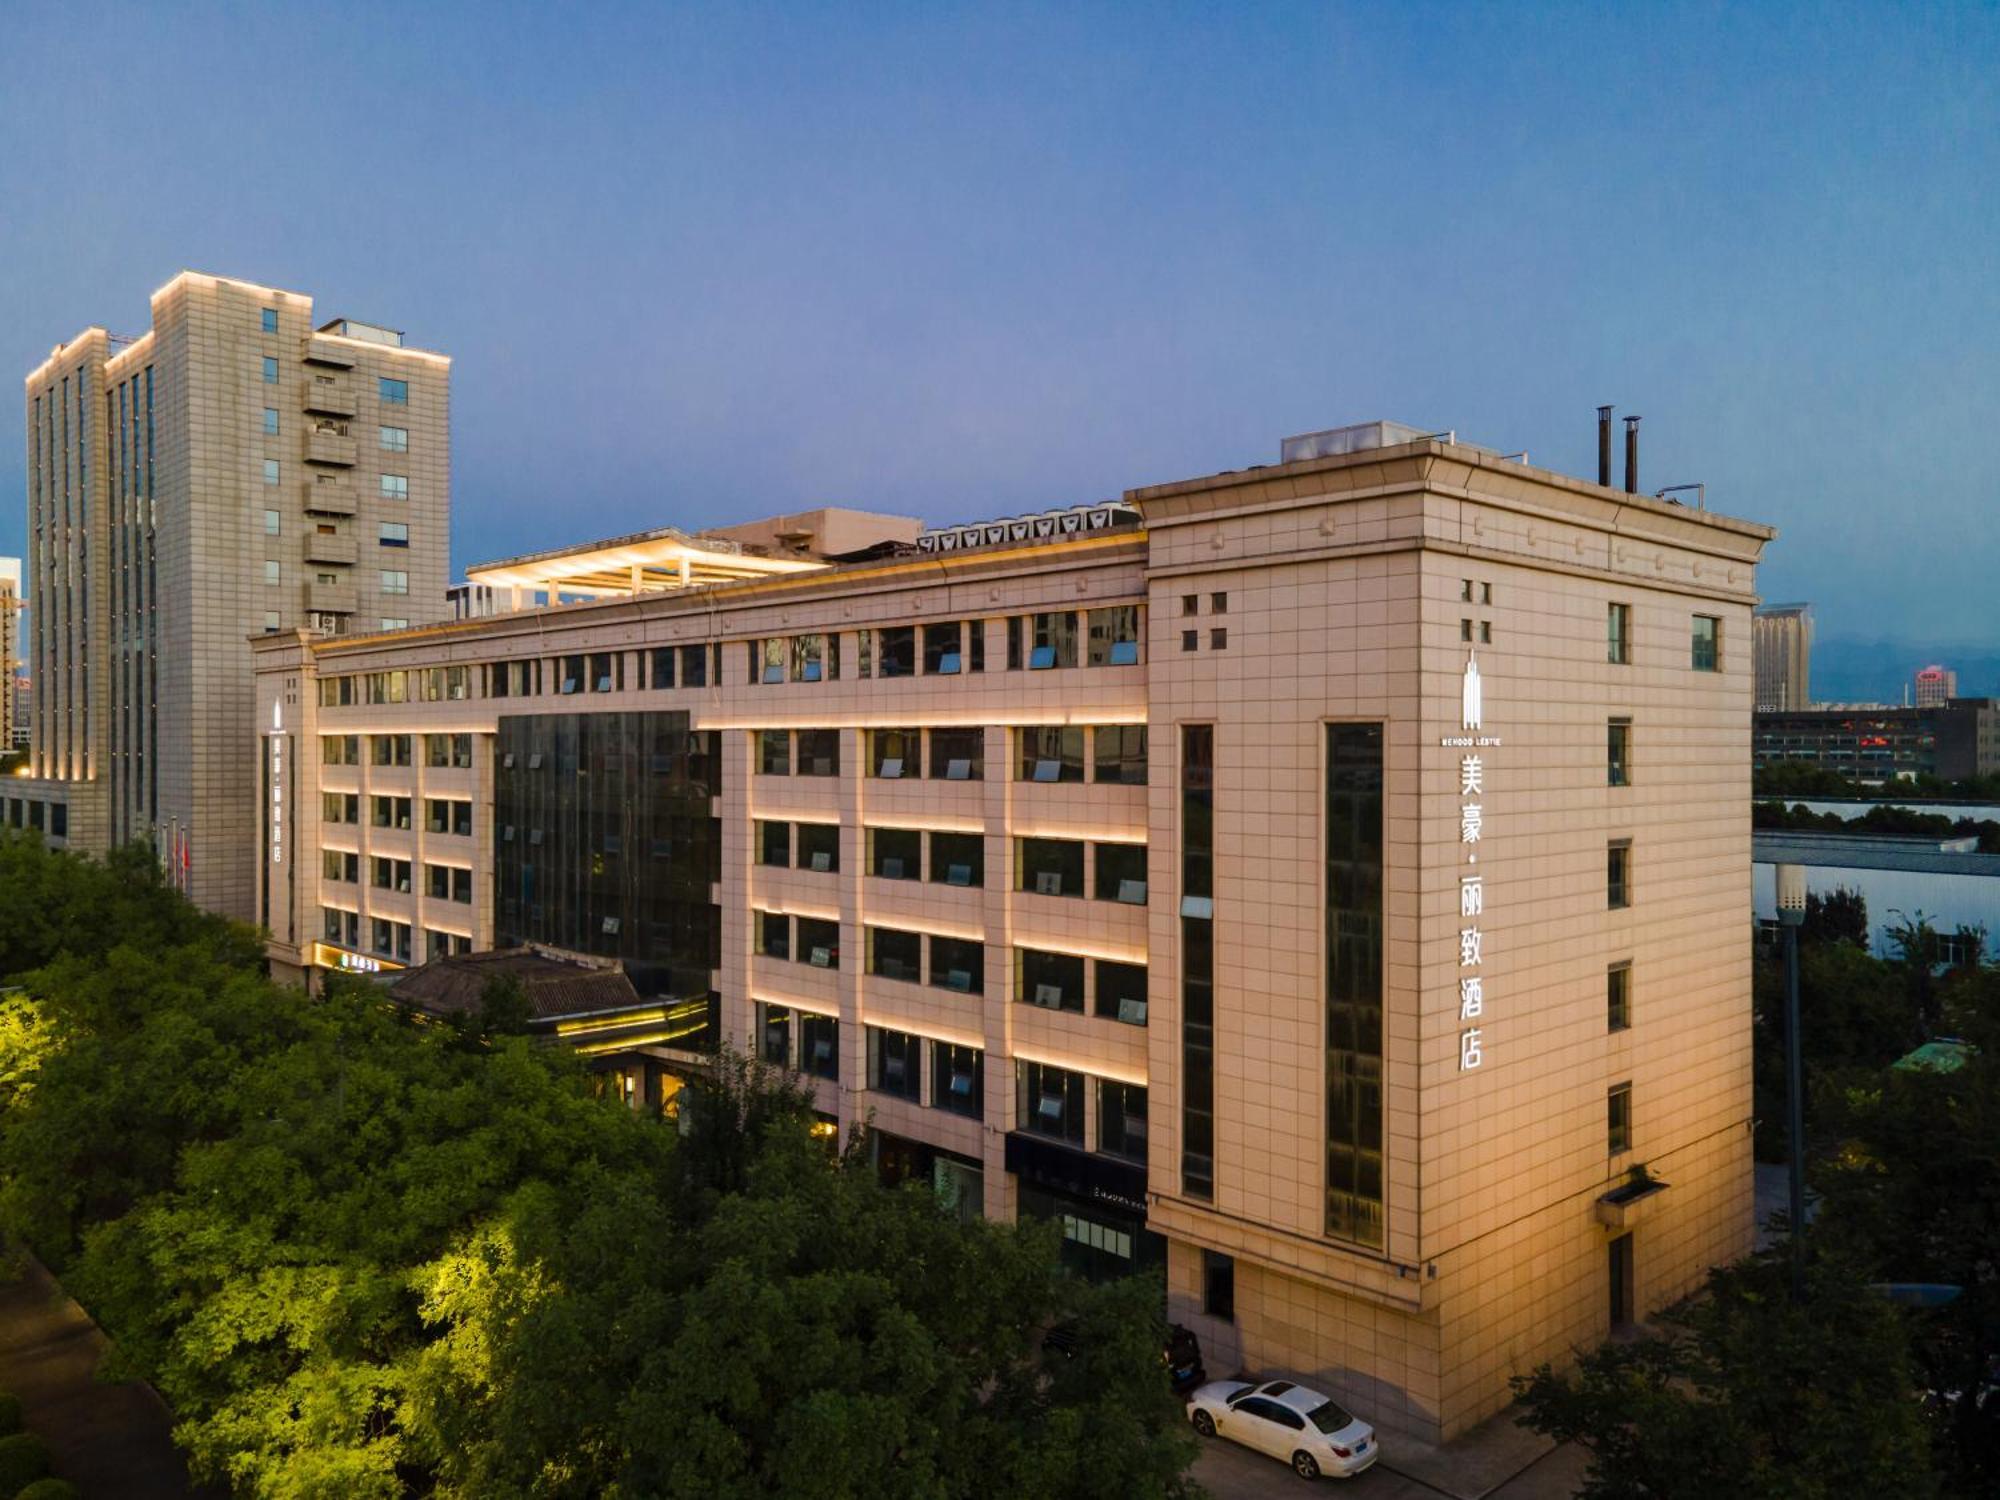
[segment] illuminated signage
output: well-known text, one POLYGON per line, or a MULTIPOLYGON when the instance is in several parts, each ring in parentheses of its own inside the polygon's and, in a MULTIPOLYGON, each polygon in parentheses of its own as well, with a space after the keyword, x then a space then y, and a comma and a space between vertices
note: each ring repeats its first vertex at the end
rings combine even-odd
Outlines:
POLYGON ((268 741, 271 796, 270 817, 270 861, 275 865, 282 863, 284 831, 283 813, 284 801, 284 766, 281 704, 274 701, 271 732, 268 741))
POLYGON ((371 974, 401 970, 406 966, 390 960, 339 948, 322 942, 312 944, 311 963, 316 967, 341 970, 346 972, 371 974))
POLYGON ((1461 734, 1444 736, 1441 746, 1461 750, 1457 770, 1460 845, 1465 857, 1458 879, 1459 899, 1458 986, 1461 1072, 1481 1067, 1485 1059, 1485 966, 1488 952, 1481 922, 1485 912, 1485 871, 1479 870, 1479 855, 1487 828, 1486 751, 1501 747, 1501 737, 1483 733, 1484 690, 1475 654, 1469 653, 1461 686, 1461 734))

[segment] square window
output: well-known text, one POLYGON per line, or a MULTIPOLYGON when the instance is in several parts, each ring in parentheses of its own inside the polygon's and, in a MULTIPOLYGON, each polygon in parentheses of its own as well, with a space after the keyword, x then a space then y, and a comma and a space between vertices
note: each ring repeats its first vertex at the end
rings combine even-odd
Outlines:
POLYGON ((1192 652, 1198 650, 1199 642, 1199 632, 1195 630, 1186 630, 1181 633, 1181 649, 1185 652, 1192 652))
POLYGON ((386 547, 407 548, 409 544, 409 529, 407 523, 381 522, 379 536, 380 545, 386 547))
POLYGON ((1228 610, 1228 594, 1224 592, 1213 592, 1211 596, 1211 614, 1225 614, 1228 610))
POLYGON ((278 631, 281 627, 279 611, 266 611, 264 618, 264 630, 268 633, 278 631))
POLYGON ((387 426, 380 426, 378 430, 378 446, 383 451, 403 453, 409 450, 409 434, 406 428, 387 426))
POLYGON ((1195 594, 1183 594, 1181 598, 1181 613, 1184 617, 1197 615, 1199 606, 1199 596, 1195 594))
POLYGON ((278 410, 273 408, 265 408, 263 412, 263 432, 268 435, 276 435, 280 432, 278 410))
POLYGON ((408 593, 408 575, 406 571, 394 570, 383 570, 380 575, 380 584, 381 592, 386 595, 402 595, 408 593))
POLYGON ((1227 628, 1215 628, 1211 630, 1210 641, 1211 649, 1216 650, 1227 649, 1227 628))
POLYGON ((409 483, 407 477, 386 473, 378 477, 378 493, 382 498, 400 501, 407 501, 409 497, 409 483))
POLYGON ((261 310, 261 328, 264 333, 275 333, 279 330, 276 308, 266 307, 261 310))
POLYGON ((395 405, 408 405, 409 389, 407 380, 385 377, 378 377, 378 396, 381 403, 395 405))

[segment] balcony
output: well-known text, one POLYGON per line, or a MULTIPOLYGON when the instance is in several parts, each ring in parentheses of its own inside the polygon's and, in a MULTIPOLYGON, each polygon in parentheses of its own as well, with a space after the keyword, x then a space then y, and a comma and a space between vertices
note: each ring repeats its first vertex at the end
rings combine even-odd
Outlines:
POLYGON ((352 418, 357 410, 352 380, 346 374, 321 371, 310 371, 305 387, 303 404, 305 412, 352 418))
POLYGON ((305 608, 308 612, 353 614, 357 607, 356 591, 351 579, 334 584, 310 582, 305 586, 305 608))
POLYGON ((305 557, 308 562, 318 564, 337 564, 351 566, 357 561, 357 545, 353 534, 339 534, 329 535, 313 532, 306 537, 305 557))
POLYGON ((353 517, 358 511, 353 486, 345 475, 320 474, 307 481, 303 487, 303 507, 312 514, 353 517))
POLYGON ((333 423, 318 425, 308 433, 307 462, 351 467, 356 463, 357 447, 354 437, 333 423))
POLYGON ((329 338, 315 336, 308 340, 306 358, 310 363, 341 368, 352 368, 355 363, 354 351, 349 347, 329 338))

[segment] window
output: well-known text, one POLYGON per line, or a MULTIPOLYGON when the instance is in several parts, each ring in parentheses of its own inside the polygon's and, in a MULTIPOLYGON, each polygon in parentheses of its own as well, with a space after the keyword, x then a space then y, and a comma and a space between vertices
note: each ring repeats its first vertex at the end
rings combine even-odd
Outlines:
POLYGON ((1147 968, 1143 965, 1096 959, 1094 963, 1096 984, 1095 1015, 1129 1024, 1145 1026, 1148 1018, 1147 968))
POLYGON ((379 527, 379 544, 384 547, 405 548, 409 547, 409 528, 406 523, 390 522, 380 522, 379 527))
POLYGON ((1019 1127, 1025 1131, 1083 1146, 1085 1142, 1084 1103, 1085 1074, 1030 1061, 1017 1060, 1019 1127))
POLYGON ((1198 615, 1199 610, 1199 594, 1185 594, 1180 596, 1181 602, 1180 614, 1185 617, 1198 615))
POLYGON ((368 704, 401 703, 407 700, 407 673, 403 671, 369 673, 366 678, 367 700, 368 704))
POLYGON ((791 740, 789 730, 764 730, 758 732, 759 774, 783 776, 789 775, 791 766, 791 740))
POLYGON ((914 1102, 920 1100, 922 1076, 922 1040, 908 1033, 871 1027, 867 1031, 869 1058, 869 1083, 872 1090, 914 1102))
POLYGON ((1144 906, 1147 901, 1147 849, 1146 845, 1101 843, 1094 846, 1096 863, 1095 894, 1097 899, 1144 906))
POLYGON ((983 780, 984 729, 975 728, 955 728, 930 730, 930 776, 934 779, 963 780, 983 780))
POLYGON ((383 570, 380 575, 380 589, 384 595, 405 595, 409 592, 407 571, 397 570, 383 570))
POLYGON ((275 308, 268 307, 261 309, 261 328, 264 333, 276 333, 278 329, 277 313, 275 308))
POLYGON ((1181 1185, 1189 1197, 1214 1198, 1214 1015, 1213 994, 1214 966, 1212 866, 1213 844, 1214 725, 1189 724, 1181 727, 1181 933, 1183 954, 1181 1006, 1182 1116, 1181 1185))
POLYGON ((406 860, 397 860, 384 857, 374 857, 371 862, 371 884, 376 888, 408 894, 411 888, 411 863, 406 860))
POLYGON ((1203 1313, 1229 1323, 1234 1321, 1234 1265, 1232 1256, 1205 1248, 1202 1254, 1203 1286, 1203 1313))
POLYGON ((1185 652, 1193 652, 1199 649, 1199 630, 1183 630, 1181 634, 1181 649, 1185 652))
POLYGON ((1133 665, 1139 663, 1139 605, 1123 605, 1089 611, 1087 661, 1090 666, 1133 665))
POLYGON ((1607 867, 1607 909, 1623 909, 1631 906, 1631 858, 1632 848, 1630 840, 1617 840, 1609 843, 1607 867))
POLYGON ((1100 726, 1092 732, 1094 766, 1093 779, 1099 782, 1133 785, 1145 785, 1148 769, 1147 761, 1148 730, 1145 725, 1100 726))
POLYGON ((380 498, 406 502, 409 498, 409 482, 406 476, 385 473, 379 476, 378 491, 380 498))
POLYGON ((280 563, 275 560, 265 560, 263 567, 263 580, 266 586, 279 586, 282 580, 280 563))
POLYGON ((1630 754, 1631 720, 1627 718, 1611 718, 1607 725, 1607 784, 1612 787, 1630 786, 1630 754))
POLYGON ((865 629, 857 632, 857 674, 864 679, 873 675, 873 632, 865 629))
POLYGON ((890 678, 914 675, 916 668, 916 632, 914 627, 892 627, 877 632, 877 677, 890 678))
POLYGON ((985 669, 986 639, 986 621, 976 619, 966 622, 970 647, 968 670, 973 673, 983 673, 985 669))
POLYGON ((379 629, 384 632, 389 632, 407 629, 410 623, 407 617, 379 617, 379 629))
POLYGON ((268 486, 274 486, 280 484, 280 462, 275 459, 264 459, 262 465, 263 482, 268 486))
POLYGON ((472 872, 468 869, 432 864, 426 864, 427 892, 431 899, 467 904, 472 901, 472 872))
POLYGON ((984 886, 984 834, 940 832, 930 834, 929 878, 931 882, 964 887, 979 888, 984 886))
POLYGON ((1099 1083, 1098 1149, 1103 1154, 1144 1164, 1147 1154, 1147 1092, 1146 1087, 1102 1079, 1099 1083))
POLYGON ((591 653, 588 658, 588 679, 589 691, 593 693, 610 693, 620 685, 616 680, 619 657, 614 653, 591 653))
POLYGON ((1698 615, 1693 617, 1691 649, 1691 666, 1696 671, 1716 672, 1720 670, 1720 645, 1721 623, 1720 618, 1698 615))
POLYGON ((801 1013, 799 1020, 799 1065, 802 1071, 812 1076, 832 1080, 839 1079, 839 1021, 833 1017, 801 1013))
POLYGON ((262 430, 265 435, 277 435, 280 431, 278 410, 274 408, 264 408, 262 430))
POLYGON ((279 511, 272 509, 266 509, 263 514, 263 530, 266 535, 278 535, 280 531, 281 520, 279 511))
POLYGON ((1612 664, 1630 664, 1630 606, 1622 603, 1608 604, 1607 623, 1607 661, 1612 664))
POLYGON ((355 883, 358 879, 358 853, 332 850, 323 850, 323 878, 330 882, 355 883))
POLYGON ((322 764, 332 766, 360 764, 358 735, 321 735, 322 764))
POLYGON ((832 729, 801 729, 797 735, 797 771, 800 776, 833 777, 840 775, 840 731, 832 729))
POLYGON ((1024 616, 1008 616, 1004 622, 1006 641, 1006 668, 1011 671, 1023 669, 1025 662, 1023 647, 1023 636, 1024 616))
POLYGON ((923 671, 930 675, 948 675, 960 673, 963 669, 963 623, 954 621, 923 625, 923 671))
POLYGON ((868 732, 869 776, 881 779, 915 778, 922 776, 922 731, 912 729, 877 729, 868 732))
POLYGON ((1084 893, 1084 845, 1082 841, 1035 838, 1021 838, 1016 841, 1017 889, 1042 895, 1081 897, 1084 893))
POLYGON ((586 665, 585 656, 571 655, 560 658, 559 695, 573 695, 583 691, 586 665))
POLYGON ((409 398, 409 388, 407 380, 385 377, 378 377, 378 398, 383 404, 396 405, 407 405, 409 398))
POLYGON ((262 379, 265 384, 275 384, 278 380, 278 362, 275 357, 265 356, 262 360, 262 379))
POLYGON ((1218 615, 1228 613, 1228 593, 1219 591, 1211 593, 1210 597, 1211 613, 1218 615))
POLYGON ((1029 616, 1031 626, 1028 665, 1031 670, 1072 667, 1077 664, 1077 615, 1073 612, 1055 612, 1029 616))
POLYGON ((1632 1086, 1629 1081, 1612 1086, 1607 1092, 1607 1152, 1614 1155, 1630 1150, 1632 1145, 1632 1086))
POLYGON ((836 680, 840 677, 839 664, 838 635, 807 634, 792 638, 791 645, 792 660, 791 671, 792 680, 798 682, 816 682, 824 680, 836 680))
POLYGON ((1047 952, 1028 948, 1016 948, 1017 987, 1016 1002, 1036 1005, 1042 1008, 1082 1013, 1084 1009, 1084 959, 1080 956, 1047 952))
POLYGON ((425 826, 428 833, 436 835, 471 836, 471 802, 461 800, 425 799, 425 826))
POLYGON ((929 982, 933 986, 965 994, 982 995, 984 991, 985 963, 985 945, 979 941, 934 935, 930 939, 930 959, 929 982))
POLYGON ((323 794, 322 821, 329 824, 358 824, 358 794, 348 794, 328 792, 323 794))
POLYGON ((802 917, 796 919, 797 959, 818 968, 838 970, 840 950, 839 922, 831 920, 802 917))
POLYGON ((403 453, 409 451, 409 431, 403 427, 385 426, 378 427, 378 446, 381 451, 403 453))
POLYGON ((789 868, 791 861, 791 840, 792 826, 789 822, 774 820, 758 820, 756 830, 760 864, 768 867, 789 868))
POLYGON ((1460 621, 1460 641, 1468 644, 1474 640, 1474 621, 1469 617, 1462 617, 1460 621))
POLYGON ((471 769, 473 764, 472 737, 470 733, 454 734, 431 734, 426 736, 426 765, 434 769, 471 769))
POLYGON ((650 674, 649 685, 653 690, 672 689, 675 685, 675 672, 676 648, 672 646, 654 647, 650 653, 650 674))
POLYGON ((867 929, 868 945, 868 973, 886 978, 918 984, 922 978, 922 934, 878 927, 871 927, 867 929))
POLYGON ((1611 965, 1607 970, 1607 1030, 1613 1032, 1629 1029, 1631 1022, 1631 965, 1628 960, 1611 965))
POLYGON ((408 830, 411 826, 412 798, 381 795, 371 796, 371 826, 378 828, 408 830))
POLYGON ((758 1056, 762 1061, 780 1067, 791 1067, 791 1051, 792 1013, 790 1008, 759 1002, 758 1056))
POLYGON ((1228 641, 1226 628, 1213 628, 1210 633, 1210 649, 1215 650, 1226 649, 1228 641))
MULTIPOLYGON (((706 686, 709 677, 708 662, 708 647, 697 644, 682 647, 681 670, 681 682, 684 687, 692 688, 706 686)), ((718 668, 720 646, 716 645, 718 668)))
POLYGON ((786 679, 787 640, 783 638, 768 638, 749 643, 751 680, 753 684, 782 684, 786 679))
POLYGON ((868 873, 884 879, 915 880, 921 879, 923 834, 915 829, 875 828, 868 831, 869 855, 868 873))
POLYGON ((782 914, 758 911, 755 917, 757 951, 766 958, 789 959, 791 954, 789 917, 782 914))
POLYGON ((797 828, 797 868, 818 873, 833 873, 839 870, 840 827, 836 824, 812 823, 798 823, 797 828))
POLYGON ((984 1057, 982 1049, 939 1041, 933 1044, 933 1075, 931 1107, 978 1119, 983 1116, 983 1085, 984 1057))
POLYGON ((1019 754, 1017 780, 1051 783, 1060 782, 1080 782, 1084 781, 1085 729, 1080 726, 1043 726, 1018 730, 1019 754))

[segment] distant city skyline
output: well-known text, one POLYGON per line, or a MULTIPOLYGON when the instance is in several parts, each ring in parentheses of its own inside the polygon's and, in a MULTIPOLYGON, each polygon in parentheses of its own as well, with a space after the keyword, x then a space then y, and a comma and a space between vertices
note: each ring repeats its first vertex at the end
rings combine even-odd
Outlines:
MULTIPOLYGON (((186 267, 317 291, 327 306, 401 322, 416 343, 455 351, 453 566, 661 524, 708 525, 833 503, 952 521, 1092 500, 1151 481, 1275 461, 1284 435, 1378 417, 1432 425, 1575 476, 1595 475, 1594 406, 1642 413, 1641 488, 1703 481, 1711 507, 1780 527, 1759 578, 1767 599, 1813 599, 1825 647, 1875 634, 1912 646, 1901 673, 1991 639, 1988 523, 2000 477, 1983 425, 2000 394, 2000 295, 1988 259, 1999 232, 2000 15, 1987 8, 1660 7, 1638 12, 1301 5, 1130 15, 1073 8, 534 12, 440 5, 416 13, 363 4, 335 13, 185 7, 20 13, 0 62, 0 129, 35 146, 0 160, 0 356, 20 375, 92 320, 143 329, 146 292, 186 267), (316 193, 361 195, 368 213, 313 214, 316 193)), ((25 554, 21 409, 0 401, 0 554, 25 554)))

